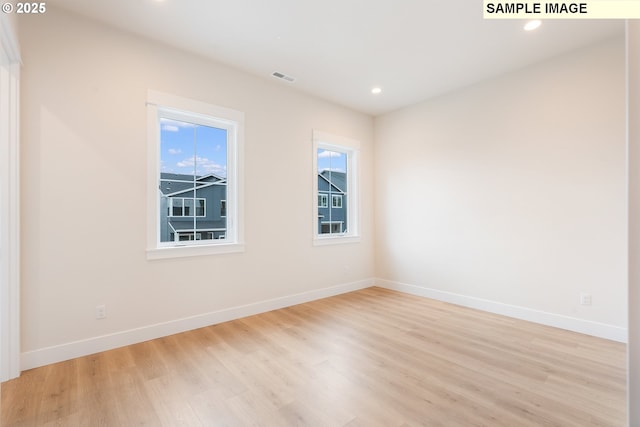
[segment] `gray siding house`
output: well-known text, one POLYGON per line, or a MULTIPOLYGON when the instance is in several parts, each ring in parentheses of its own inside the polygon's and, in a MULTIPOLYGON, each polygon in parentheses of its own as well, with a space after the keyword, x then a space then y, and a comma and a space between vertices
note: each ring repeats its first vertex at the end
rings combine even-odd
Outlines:
MULTIPOLYGON (((227 183, 225 178, 212 174, 198 176, 183 174, 161 173, 160 182, 160 242, 169 242, 220 239, 226 238, 226 197, 227 183)), ((342 172, 322 171, 318 176, 318 234, 337 234, 347 232, 347 207, 346 174, 342 172)))
POLYGON ((160 242, 221 239, 226 238, 226 198, 227 182, 225 178, 212 174, 200 176, 166 173, 161 173, 160 180, 160 242))
POLYGON ((318 174, 318 234, 326 234, 343 233, 347 232, 347 210, 346 173, 325 170, 318 174))

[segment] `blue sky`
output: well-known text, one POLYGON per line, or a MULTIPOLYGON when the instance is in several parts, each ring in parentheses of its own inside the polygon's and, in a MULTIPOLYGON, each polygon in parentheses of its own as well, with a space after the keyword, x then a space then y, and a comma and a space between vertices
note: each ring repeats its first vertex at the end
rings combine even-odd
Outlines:
MULTIPOLYGON (((187 174, 205 175, 212 173, 222 177, 226 177, 227 171, 227 157, 226 130, 169 119, 161 118, 161 125, 160 163, 161 172, 187 174)), ((323 149, 318 149, 318 173, 327 170, 346 172, 347 166, 347 154, 323 149)))
POLYGON ((227 159, 226 130, 162 118, 161 125, 160 163, 161 172, 188 174, 204 175, 212 173, 226 178, 227 168, 227 159))
POLYGON ((328 170, 340 172, 346 172, 347 168, 347 156, 346 154, 328 150, 324 149, 318 149, 318 172, 320 173, 325 170, 328 170))

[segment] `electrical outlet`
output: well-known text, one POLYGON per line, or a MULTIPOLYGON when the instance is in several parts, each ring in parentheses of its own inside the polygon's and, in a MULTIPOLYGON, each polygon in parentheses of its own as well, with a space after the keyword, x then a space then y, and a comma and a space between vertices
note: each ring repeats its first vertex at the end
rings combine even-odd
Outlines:
POLYGON ((592 295, 587 293, 581 293, 580 296, 580 304, 588 306, 592 304, 592 295))
POLYGON ((104 305, 100 305, 96 306, 95 311, 95 315, 96 319, 103 319, 107 317, 106 312, 106 305, 102 304, 104 305))

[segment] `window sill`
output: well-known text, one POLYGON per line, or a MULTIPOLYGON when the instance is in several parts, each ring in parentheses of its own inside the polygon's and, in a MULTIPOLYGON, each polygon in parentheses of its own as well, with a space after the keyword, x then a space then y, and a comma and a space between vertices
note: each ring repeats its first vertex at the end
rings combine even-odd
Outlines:
POLYGON ((360 236, 324 236, 320 237, 316 236, 313 241, 313 246, 321 246, 330 245, 341 244, 360 243, 360 236))
POLYGON ((178 246, 166 247, 147 249, 147 260, 152 260, 189 257, 244 252, 244 244, 240 243, 227 243, 223 244, 219 244, 184 246, 178 246))

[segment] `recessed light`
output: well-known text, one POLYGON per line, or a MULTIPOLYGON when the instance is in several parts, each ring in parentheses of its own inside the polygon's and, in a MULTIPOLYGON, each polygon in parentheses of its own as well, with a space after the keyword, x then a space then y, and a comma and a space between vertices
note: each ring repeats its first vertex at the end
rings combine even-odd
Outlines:
POLYGON ((541 21, 539 20, 534 20, 527 22, 524 27, 524 30, 527 31, 531 31, 537 28, 541 25, 541 21))
POLYGON ((371 93, 374 94, 380 94, 382 91, 383 90, 379 87, 375 87, 371 89, 371 93))

